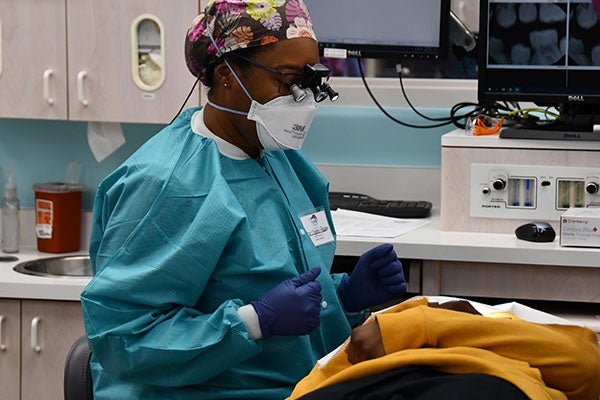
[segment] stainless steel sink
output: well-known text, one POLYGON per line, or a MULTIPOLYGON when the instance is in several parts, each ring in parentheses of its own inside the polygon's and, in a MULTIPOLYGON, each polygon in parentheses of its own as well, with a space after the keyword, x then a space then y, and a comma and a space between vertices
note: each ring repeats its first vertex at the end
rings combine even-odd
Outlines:
POLYGON ((93 275, 89 256, 85 255, 69 256, 46 258, 39 259, 23 262, 16 265, 13 269, 17 272, 31 275, 49 277, 84 277, 93 275))

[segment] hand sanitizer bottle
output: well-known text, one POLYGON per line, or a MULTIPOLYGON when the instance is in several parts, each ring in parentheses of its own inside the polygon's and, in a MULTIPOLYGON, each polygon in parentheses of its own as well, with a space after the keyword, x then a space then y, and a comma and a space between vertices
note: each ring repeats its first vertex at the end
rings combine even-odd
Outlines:
POLYGON ((20 222, 19 221, 19 200, 17 196, 17 190, 12 171, 7 171, 8 181, 5 187, 4 195, 1 206, 2 212, 2 217, 1 221, 2 225, 2 251, 6 253, 15 253, 19 251, 20 222))

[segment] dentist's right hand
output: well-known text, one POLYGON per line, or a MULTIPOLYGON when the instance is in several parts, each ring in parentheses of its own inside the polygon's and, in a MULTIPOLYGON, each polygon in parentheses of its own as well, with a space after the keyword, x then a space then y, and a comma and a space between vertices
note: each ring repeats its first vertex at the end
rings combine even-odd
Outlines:
POLYGON ((298 276, 284 281, 257 300, 251 302, 258 316, 263 338, 267 338, 273 335, 304 335, 310 333, 320 322, 321 300, 321 284, 315 280, 321 272, 320 268, 316 267, 298 276))

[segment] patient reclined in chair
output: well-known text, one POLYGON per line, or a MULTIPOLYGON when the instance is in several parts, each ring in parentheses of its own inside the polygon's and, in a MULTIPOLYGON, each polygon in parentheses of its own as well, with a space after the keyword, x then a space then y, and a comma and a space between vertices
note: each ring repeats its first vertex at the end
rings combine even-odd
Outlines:
MULTIPOLYGON (((339 349, 320 361, 306 377, 298 383, 289 399, 337 399, 331 395, 336 389, 365 378, 393 374, 391 380, 386 376, 387 382, 400 382, 422 375, 429 380, 430 375, 448 377, 491 377, 519 390, 515 398, 561 400, 596 400, 600 394, 600 355, 597 333, 584 327, 554 323, 536 323, 525 321, 510 313, 490 313, 483 316, 466 302, 450 301, 441 305, 427 298, 420 297, 408 300, 373 316, 364 324, 354 329, 351 338, 339 349), (327 396, 319 398, 319 391, 324 394, 329 389, 327 396)), ((388 398, 415 398, 403 396, 392 384, 388 398)), ((495 380, 490 387, 503 387, 495 380)), ((465 398, 461 397, 444 396, 444 398, 465 398)))

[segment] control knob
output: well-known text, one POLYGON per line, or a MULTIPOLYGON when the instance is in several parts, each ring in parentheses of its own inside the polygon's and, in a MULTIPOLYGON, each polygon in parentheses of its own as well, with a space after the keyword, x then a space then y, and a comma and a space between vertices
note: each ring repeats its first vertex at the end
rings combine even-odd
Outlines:
POLYGON ((595 182, 588 182, 585 187, 586 192, 590 194, 597 194, 600 188, 599 184, 595 182))
POLYGON ((495 190, 500 191, 505 189, 506 187, 506 182, 504 179, 498 178, 499 179, 495 179, 492 183, 492 186, 495 190))

